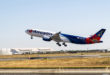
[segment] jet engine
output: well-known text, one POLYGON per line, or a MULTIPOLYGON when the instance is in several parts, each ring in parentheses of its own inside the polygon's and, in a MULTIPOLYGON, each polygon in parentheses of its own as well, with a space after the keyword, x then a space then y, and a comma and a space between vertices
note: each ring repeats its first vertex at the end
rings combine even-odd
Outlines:
POLYGON ((45 41, 51 41, 52 40, 51 37, 47 36, 44 36, 43 39, 45 41))

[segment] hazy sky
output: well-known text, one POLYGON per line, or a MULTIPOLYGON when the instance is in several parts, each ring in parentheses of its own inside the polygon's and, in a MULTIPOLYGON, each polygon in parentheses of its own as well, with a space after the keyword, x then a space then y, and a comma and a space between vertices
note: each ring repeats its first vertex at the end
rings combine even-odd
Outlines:
POLYGON ((0 48, 37 48, 47 47, 45 48, 62 49, 94 49, 99 48, 97 49, 106 48, 110 48, 110 0, 0 0, 0 43, 0 48), (30 29, 30 28, 46 30, 56 32, 62 31, 60 32, 70 34, 77 35, 87 37, 95 33, 102 28, 106 28, 107 30, 102 39, 105 42, 101 44, 85 45, 68 44, 68 47, 65 48, 64 46, 60 47, 56 45, 54 41, 47 43, 49 42, 42 41, 42 39, 41 38, 37 38, 35 37, 32 41, 30 38, 25 32, 26 29, 30 29))

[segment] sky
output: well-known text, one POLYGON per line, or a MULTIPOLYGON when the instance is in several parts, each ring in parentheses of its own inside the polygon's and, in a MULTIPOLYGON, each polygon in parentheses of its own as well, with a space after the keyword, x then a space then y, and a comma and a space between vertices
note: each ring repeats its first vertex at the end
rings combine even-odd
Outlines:
POLYGON ((52 48, 55 50, 62 50, 60 49, 66 50, 70 50, 68 49, 74 50, 79 49, 77 50, 88 49, 106 49, 110 48, 109 43, 110 45, 110 0, 0 0, 0 48, 52 48), (102 28, 108 29, 102 38, 102 39, 104 42, 100 44, 84 45, 70 44, 69 42, 68 47, 61 46, 63 47, 58 47, 54 41, 48 42, 42 41, 42 38, 38 38, 34 37, 33 41, 32 39, 31 41, 30 36, 25 33, 25 30, 28 29, 37 29, 46 30, 54 32, 59 32, 60 30, 63 34, 64 33, 81 36, 88 37, 91 35, 95 34, 97 31, 101 29, 102 28))

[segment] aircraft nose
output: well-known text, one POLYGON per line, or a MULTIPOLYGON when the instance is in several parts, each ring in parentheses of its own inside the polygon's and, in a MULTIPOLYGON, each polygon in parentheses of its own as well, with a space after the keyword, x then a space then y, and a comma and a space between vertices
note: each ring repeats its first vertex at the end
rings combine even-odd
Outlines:
POLYGON ((29 30, 25 30, 25 31, 27 34, 29 30))
POLYGON ((32 33, 33 30, 32 29, 28 29, 24 32, 28 33, 32 33))

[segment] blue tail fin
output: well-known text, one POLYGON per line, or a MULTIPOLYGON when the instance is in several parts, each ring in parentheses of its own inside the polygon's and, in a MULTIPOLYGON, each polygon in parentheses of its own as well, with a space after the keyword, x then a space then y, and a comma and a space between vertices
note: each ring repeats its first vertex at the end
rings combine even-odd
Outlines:
POLYGON ((94 39, 100 40, 106 30, 107 29, 102 29, 98 31, 98 32, 89 38, 94 39))

